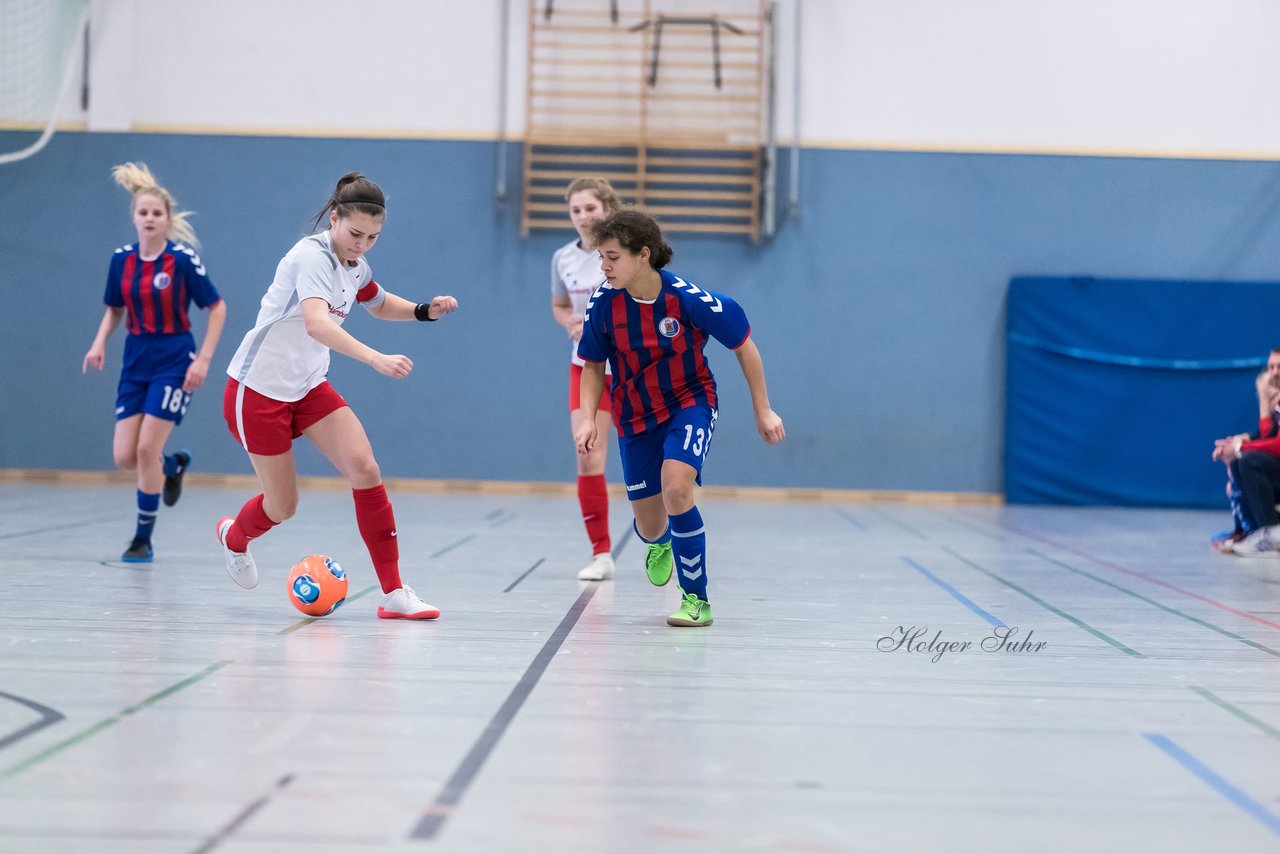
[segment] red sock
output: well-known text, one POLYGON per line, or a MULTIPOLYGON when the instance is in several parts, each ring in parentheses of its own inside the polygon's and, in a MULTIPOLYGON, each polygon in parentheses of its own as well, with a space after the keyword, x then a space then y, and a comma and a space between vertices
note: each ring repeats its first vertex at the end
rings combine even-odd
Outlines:
POLYGON ((609 503, 605 475, 578 476, 578 496, 584 523, 593 548, 593 554, 609 553, 611 549, 608 520, 609 503))
POLYGON ((370 554, 373 565, 384 593, 388 593, 403 586, 399 575, 398 562, 399 555, 393 511, 383 484, 367 489, 353 489, 358 528, 370 554))
POLYGON ((260 494, 245 503, 239 512, 234 523, 227 532, 226 539, 227 546, 234 552, 246 552, 250 541, 264 534, 277 524, 263 510, 264 495, 260 494))

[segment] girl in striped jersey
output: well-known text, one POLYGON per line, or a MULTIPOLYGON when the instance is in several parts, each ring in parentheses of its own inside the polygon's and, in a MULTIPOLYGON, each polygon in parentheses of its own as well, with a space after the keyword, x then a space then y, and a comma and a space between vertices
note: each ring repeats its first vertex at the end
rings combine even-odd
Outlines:
POLYGON ((428 303, 418 305, 386 291, 373 279, 365 254, 379 238, 386 212, 385 197, 379 187, 355 172, 342 177, 314 224, 327 221, 328 229, 303 238, 280 261, 253 328, 246 335, 229 365, 223 412, 232 435, 246 450, 263 492, 245 503, 236 516, 222 518, 216 528, 230 576, 241 587, 252 588, 258 583, 258 570, 248 550, 250 542, 295 514, 299 496, 292 440, 305 435, 352 486, 357 524, 385 596, 376 614, 382 618, 434 619, 441 613, 401 582, 396 522, 372 449, 361 422, 327 380, 331 350, 362 362, 385 376, 404 380, 414 367, 407 355, 386 355, 367 346, 342 329, 343 322, 358 303, 380 320, 434 321, 458 308, 453 296, 437 296, 428 303))
POLYGON ((134 537, 121 558, 127 562, 149 562, 153 559, 152 534, 161 496, 168 507, 177 503, 191 455, 186 448, 168 456, 163 453, 166 440, 187 412, 192 393, 203 385, 225 322, 226 308, 195 250, 198 246, 187 212, 177 211, 174 199, 144 164, 126 163, 113 168, 115 182, 132 194, 131 211, 138 242, 116 249, 111 261, 104 300, 106 309, 95 338, 82 363, 82 371, 104 368, 106 340, 127 316, 127 335, 115 409, 114 460, 119 469, 137 471, 137 523, 134 537), (190 327, 188 310, 191 303, 210 312, 203 344, 197 349, 190 327))
POLYGON ((744 310, 728 296, 703 290, 664 269, 673 255, 655 220, 638 211, 621 211, 594 225, 592 231, 606 281, 589 301, 578 353, 585 363, 580 394, 584 415, 574 435, 580 455, 589 453, 598 441, 594 404, 603 389, 604 361, 612 366, 611 407, 617 429, 626 489, 635 517, 635 533, 648 544, 646 568, 650 582, 664 586, 678 567, 679 609, 666 619, 671 626, 699 627, 712 625, 707 589, 705 528, 693 498, 719 413, 716 383, 703 351, 710 336, 734 351, 749 387, 758 431, 767 444, 777 443, 785 437, 783 422, 770 406, 761 357, 752 337, 744 310))
MULTIPOLYGON (((586 305, 590 297, 604 280, 591 231, 593 224, 619 209, 617 197, 608 180, 587 177, 575 179, 568 187, 566 193, 570 219, 579 237, 563 246, 553 255, 551 267, 551 302, 553 315, 573 343, 569 372, 569 405, 572 435, 584 418, 579 397, 583 361, 577 355, 577 344, 581 336, 586 305)), ((613 577, 615 571, 609 529, 609 500, 605 477, 607 442, 605 436, 610 420, 609 397, 604 394, 598 399, 596 421, 600 440, 588 455, 577 455, 577 491, 584 525, 592 545, 592 561, 577 574, 580 580, 605 580, 613 577)))

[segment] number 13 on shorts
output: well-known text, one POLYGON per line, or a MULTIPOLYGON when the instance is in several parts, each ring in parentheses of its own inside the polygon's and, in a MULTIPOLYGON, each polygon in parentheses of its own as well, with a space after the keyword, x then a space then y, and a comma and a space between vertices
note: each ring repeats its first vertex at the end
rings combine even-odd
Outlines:
POLYGON ((704 460, 713 434, 718 411, 710 408, 710 417, 704 426, 698 424, 684 423, 683 428, 684 435, 682 450, 704 460))

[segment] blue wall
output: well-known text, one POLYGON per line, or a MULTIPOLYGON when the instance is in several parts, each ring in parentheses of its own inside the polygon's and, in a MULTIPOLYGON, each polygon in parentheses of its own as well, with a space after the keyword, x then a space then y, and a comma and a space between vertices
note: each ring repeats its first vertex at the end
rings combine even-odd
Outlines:
MULTIPOLYGON (((746 388, 731 354, 713 348, 710 359, 722 385, 722 417, 706 480, 718 484, 999 492, 1001 484, 1004 301, 1009 279, 1020 274, 1219 279, 1274 279, 1280 246, 1280 167, 1276 163, 806 150, 801 157, 802 210, 768 242, 675 234, 673 271, 743 302, 765 357, 773 405, 786 421, 789 440, 772 449, 755 434, 746 388)), ((384 324, 357 312, 346 328, 381 351, 408 353, 417 363, 414 375, 400 384, 335 355, 332 379, 365 423, 388 476, 568 481, 574 472, 565 408, 566 339, 548 314, 549 255, 571 232, 519 239, 516 202, 494 202, 494 143, 63 133, 34 159, 0 168, 0 285, 7 310, 0 322, 0 468, 110 469, 111 413, 123 334, 112 339, 107 373, 81 376, 80 364, 101 316, 101 293, 110 252, 133 238, 126 195, 110 182, 109 167, 125 160, 145 160, 195 217, 205 260, 231 311, 216 363, 220 372, 252 320, 279 257, 302 233, 339 174, 358 167, 388 190, 391 217, 370 259, 378 279, 403 296, 457 295, 461 312, 439 324, 384 324)), ((196 450, 201 471, 249 472, 248 462, 221 422, 219 377, 197 397, 176 439, 196 450)), ((327 464, 309 449, 300 454, 304 474, 330 474, 327 464)), ((512 187, 519 187, 519 146, 512 145, 512 187)))

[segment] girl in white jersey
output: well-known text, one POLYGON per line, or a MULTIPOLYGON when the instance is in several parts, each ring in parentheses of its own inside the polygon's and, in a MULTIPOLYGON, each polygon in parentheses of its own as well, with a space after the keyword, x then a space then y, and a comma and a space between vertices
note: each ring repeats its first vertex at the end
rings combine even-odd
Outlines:
MULTIPOLYGON (((570 182, 566 192, 570 219, 579 237, 561 247, 553 256, 551 268, 551 303, 553 316, 566 331, 572 343, 569 377, 569 404, 572 436, 585 416, 581 409, 580 391, 583 362, 577 355, 577 344, 582 334, 583 322, 588 300, 604 280, 591 232, 592 224, 618 210, 618 199, 611 185, 605 179, 585 177, 570 182)), ((608 441, 599 441, 589 453, 577 456, 577 490, 583 521, 593 549, 593 559, 577 574, 581 580, 602 580, 612 578, 616 569, 611 554, 608 495, 605 474, 608 441)), ((600 437, 607 436, 612 416, 607 384, 595 416, 600 437)))
POLYGON ((327 216, 329 229, 303 238, 281 259, 256 321, 231 361, 223 409, 230 431, 247 452, 264 491, 246 503, 235 517, 224 517, 216 526, 230 576, 243 588, 257 586, 258 570, 248 551, 249 542, 294 515, 299 498, 292 441, 305 435, 334 465, 352 487, 357 522, 385 596, 376 614, 382 618, 435 619, 440 613, 401 582, 394 515, 369 441, 360 421, 326 379, 331 349, 362 362, 396 380, 406 378, 414 365, 406 355, 386 355, 363 344, 340 327, 358 302, 378 319, 434 321, 458 308, 453 296, 438 296, 426 304, 415 304, 384 290, 372 277, 364 255, 378 239, 385 215, 385 198, 379 187, 356 172, 342 176, 315 225, 327 216))

